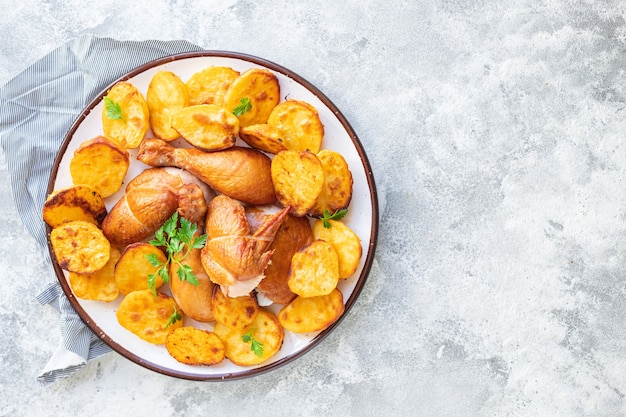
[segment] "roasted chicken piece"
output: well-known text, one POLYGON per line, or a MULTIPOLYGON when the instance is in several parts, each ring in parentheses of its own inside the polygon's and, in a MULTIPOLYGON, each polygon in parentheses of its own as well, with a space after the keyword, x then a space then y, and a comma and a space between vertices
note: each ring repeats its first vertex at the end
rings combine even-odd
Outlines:
POLYGON ((137 159, 150 166, 169 166, 185 169, 203 181, 216 191, 237 200, 254 205, 275 203, 276 199, 271 176, 271 159, 256 149, 240 147, 233 147, 225 150, 213 152, 207 152, 194 148, 177 148, 162 140, 149 138, 144 140, 140 146, 137 159))

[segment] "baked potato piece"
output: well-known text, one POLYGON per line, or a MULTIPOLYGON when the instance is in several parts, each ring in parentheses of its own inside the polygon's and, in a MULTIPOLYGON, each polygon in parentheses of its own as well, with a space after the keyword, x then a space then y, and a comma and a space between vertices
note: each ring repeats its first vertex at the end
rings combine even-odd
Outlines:
POLYGON ((240 128, 239 135, 242 140, 252 147, 272 154, 276 154, 287 149, 282 138, 274 128, 267 124, 256 124, 240 128))
POLYGON ((108 92, 104 99, 104 105, 102 113, 102 125, 104 136, 119 142, 125 149, 132 149, 137 147, 141 142, 145 136, 149 127, 149 112, 147 104, 143 95, 134 85, 126 81, 122 81, 115 84, 108 92))
POLYGON ((76 149, 70 162, 69 168, 73 183, 78 185, 79 184, 89 185, 105 199, 119 190, 127 173, 130 163, 130 159, 128 151, 118 143, 103 136, 98 136, 80 144, 80 146, 76 149))
POLYGON ((214 331, 224 343, 225 349, 225 356, 237 365, 243 366, 247 366, 259 364, 267 360, 276 354, 280 349, 282 345, 284 337, 284 331, 277 318, 274 314, 264 309, 261 309, 253 322, 249 325, 242 329, 232 328, 224 324, 218 322, 215 324, 214 331))
POLYGON ((332 245, 322 240, 315 240, 315 241, 296 252, 292 258, 291 267, 288 278, 288 286, 292 292, 302 297, 311 297, 329 294, 337 286, 339 278, 339 265, 337 252, 332 245))
POLYGON ((109 260, 101 269, 93 273, 88 274, 84 274, 73 272, 69 272, 69 283, 72 290, 76 297, 87 300, 93 300, 107 302, 115 300, 119 296, 119 291, 115 283, 114 274, 115 265, 120 256, 120 251, 115 247, 111 247, 109 260))
POLYGON ((319 217, 323 215, 326 209, 331 213, 348 207, 352 196, 353 182, 352 175, 347 163, 342 155, 337 152, 329 150, 323 150, 316 154, 322 165, 324 173, 324 184, 320 195, 308 214, 313 217, 319 217))
POLYGON ((115 266, 114 275, 115 282, 120 292, 125 295, 135 291, 149 288, 148 280, 150 274, 155 274, 155 289, 159 288, 165 283, 157 272, 159 267, 153 266, 148 259, 149 256, 154 256, 162 265, 168 260, 163 252, 158 248, 148 243, 142 242, 137 242, 126 247, 123 251, 120 258, 115 266))
POLYGON ((359 265, 362 255, 362 246, 359 237, 346 225, 343 222, 334 220, 327 220, 331 227, 325 228, 322 220, 316 220, 313 225, 313 234, 316 239, 324 240, 333 246, 337 252, 339 264, 339 278, 345 278, 349 277, 355 273, 359 265))
POLYGON ((215 333, 188 326, 177 328, 167 336, 165 346, 169 354, 178 361, 185 364, 197 366, 199 365, 210 366, 220 363, 225 358, 225 351, 223 342, 215 333))
POLYGON ((233 80, 224 97, 223 106, 227 110, 236 114, 239 119, 240 127, 266 123, 274 107, 279 103, 280 97, 280 87, 277 77, 269 70, 258 68, 251 68, 242 73, 234 80, 233 80), (244 103, 250 104, 246 107, 244 103))
POLYGON ((189 105, 206 104, 215 104, 219 106, 223 106, 223 99, 225 94, 233 80, 239 76, 239 72, 229 67, 217 66, 210 66, 193 74, 185 83, 189 94, 189 105))
POLYGON ((190 106, 180 110, 173 114, 171 119, 172 127, 189 143, 197 148, 207 151, 213 151, 226 149, 232 147, 235 143, 239 130, 239 121, 236 116, 229 111, 212 104, 205 104, 201 105, 190 106))
POLYGON ((189 100, 187 88, 181 79, 175 74, 169 71, 159 71, 152 77, 146 93, 146 102, 148 107, 150 126, 155 136, 166 141, 171 141, 178 138, 179 134, 172 126, 171 118, 173 114, 189 105, 189 100))
POLYGON ((116 312, 116 317, 120 325, 140 338, 150 343, 157 344, 166 344, 167 336, 176 329, 182 327, 183 323, 183 319, 178 312, 174 299, 165 294, 158 292, 156 298, 150 290, 138 290, 130 293, 125 296, 121 302, 116 312))
POLYGON ((322 165, 316 155, 309 151, 293 151, 290 150, 281 152, 274 157, 271 164, 271 176, 277 200, 284 207, 291 206, 290 212, 297 216, 304 216, 313 206, 317 200, 322 190, 324 183, 324 174, 322 165))
POLYGON ((216 288, 213 295, 212 307, 214 316, 216 321, 232 328, 241 329, 253 322, 259 311, 259 306, 256 297, 251 295, 236 297, 228 297, 220 288, 216 288))
POLYGON ((191 249, 188 255, 181 263, 190 266, 198 282, 198 285, 180 279, 177 274, 178 265, 174 263, 170 264, 170 279, 169 283, 172 294, 177 304, 186 316, 200 322, 210 322, 215 320, 212 309, 212 301, 215 284, 209 278, 201 263, 200 256, 200 249, 191 249))
POLYGON ((297 297, 292 302, 281 309, 277 315, 280 323, 284 328, 295 333, 303 333, 319 331, 326 329, 338 319, 344 312, 343 296, 340 290, 336 288, 330 293, 326 295, 313 297, 297 297))
POLYGON ((86 221, 94 224, 100 226, 107 214, 107 210, 103 198, 94 189, 87 185, 78 185, 58 190, 49 195, 44 203, 42 213, 43 220, 51 227, 54 228, 64 223, 77 220, 86 221))
POLYGON ((293 100, 287 100, 275 106, 266 122, 277 132, 277 136, 283 139, 285 147, 290 150, 300 151, 309 150, 316 154, 320 151, 322 142, 324 135, 324 127, 314 106, 303 101, 293 100))
POLYGON ((55 256, 60 267, 65 270, 72 272, 87 274, 95 272, 103 268, 109 260, 110 254, 110 243, 99 228, 92 223, 85 221, 71 221, 63 224, 53 229, 50 234, 50 240, 55 256))

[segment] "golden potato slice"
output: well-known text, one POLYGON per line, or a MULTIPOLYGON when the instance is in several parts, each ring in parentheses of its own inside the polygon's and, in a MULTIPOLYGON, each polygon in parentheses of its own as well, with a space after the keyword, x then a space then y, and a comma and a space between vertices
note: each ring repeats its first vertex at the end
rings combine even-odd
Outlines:
POLYGON ((241 127, 266 123, 273 109, 278 103, 280 99, 280 87, 277 77, 269 70, 258 68, 252 68, 240 74, 231 84, 224 97, 223 107, 236 114, 239 119, 241 127), (236 110, 247 98, 250 105, 241 115, 236 110))
POLYGON ((115 283, 114 276, 114 271, 115 265, 120 256, 120 250, 111 246, 109 260, 102 269, 90 274, 83 274, 72 272, 69 273, 69 284, 76 297, 87 300, 93 300, 107 302, 115 300, 119 296, 119 291, 115 283))
POLYGON ((211 151, 226 149, 232 147, 235 143, 239 130, 239 121, 232 113, 216 105, 210 104, 204 104, 187 107, 178 111, 172 115, 172 127, 190 144, 202 150, 211 151))
POLYGON ((267 122, 277 133, 278 137, 282 138, 287 149, 298 151, 310 150, 312 152, 317 154, 320 150, 324 134, 324 127, 315 108, 308 103, 296 100, 287 100, 277 105, 272 111, 267 122))
POLYGON ((281 348, 284 337, 284 331, 277 318, 274 314, 264 309, 261 309, 252 323, 243 329, 232 328, 224 324, 217 322, 214 327, 214 331, 224 343, 225 349, 225 356, 237 365, 243 366, 247 366, 259 364, 274 356, 281 348))
POLYGON ((107 210, 102 196, 88 185, 78 185, 56 191, 48 196, 43 206, 42 215, 43 219, 50 227, 54 228, 64 223, 77 220, 86 221, 94 224, 100 226, 107 214, 107 210))
POLYGON ((340 290, 336 288, 327 295, 312 297, 297 297, 290 303, 281 309, 277 315, 281 325, 286 329, 296 333, 302 333, 320 331, 325 329, 335 322, 343 313, 345 309, 343 302, 343 296, 340 290))
POLYGON ((337 252, 332 245, 322 240, 316 240, 297 252, 292 256, 291 268, 288 279, 288 285, 291 291, 296 294, 303 297, 311 297, 329 294, 338 285, 339 273, 339 265, 337 252))
POLYGON ((274 128, 267 124, 256 124, 254 125, 246 126, 241 128, 239 134, 240 138, 250 146, 272 154, 276 154, 287 149, 283 142, 283 140, 274 128))
POLYGON ((172 294, 177 304, 185 314, 188 317, 201 322, 210 322, 215 320, 212 309, 212 301, 215 284, 211 281, 203 267, 200 258, 201 249, 191 249, 188 255, 181 263, 190 266, 198 282, 198 285, 180 279, 177 274, 179 266, 174 263, 170 263, 170 279, 169 283, 172 294))
POLYGON ((95 272, 103 268, 108 261, 110 256, 110 244, 100 229, 92 223, 84 221, 72 221, 61 225, 53 229, 50 235, 50 240, 55 256, 60 267, 68 271, 82 273, 86 274, 95 272))
POLYGON ((225 350, 224 345, 220 338, 214 333, 209 331, 199 329, 194 327, 187 326, 177 328, 167 336, 165 346, 169 354, 179 362, 190 365, 203 365, 208 366, 220 363, 225 358, 225 350))
POLYGON ((146 100, 149 111, 149 116, 150 126, 155 136, 166 141, 171 141, 178 138, 179 134, 172 126, 171 119, 173 114, 189 105, 189 100, 187 88, 181 79, 175 74, 169 71, 158 71, 152 78, 148 87, 146 95, 146 100))
POLYGON ((331 227, 326 229, 323 225, 323 221, 317 220, 313 225, 313 233, 316 239, 320 239, 326 241, 334 247, 337 253, 339 262, 339 278, 346 278, 354 274, 358 267, 362 256, 362 246, 359 237, 346 225, 342 221, 328 220, 331 227))
POLYGON ((219 66, 211 66, 195 73, 187 80, 186 85, 189 95, 189 105, 206 104, 214 104, 222 106, 225 93, 234 79, 238 77, 240 73, 232 68, 219 66))
POLYGON ((111 196, 121 188, 130 164, 130 159, 128 151, 116 142, 103 136, 98 136, 84 142, 76 149, 70 162, 69 170, 74 184, 80 184, 89 185, 104 198, 111 196))
POLYGON ((216 288, 213 295, 212 307, 215 320, 232 328, 242 329, 251 323, 256 317, 259 311, 259 306, 256 297, 251 295, 236 297, 230 297, 224 294, 221 289, 216 288))
POLYGON ((288 151, 281 152, 274 157, 271 164, 271 175, 277 199, 282 205, 291 207, 291 213, 297 216, 304 216, 313 206, 317 200, 322 190, 324 183, 324 174, 322 165, 317 156, 309 151, 288 151))
POLYGON ((158 292, 156 298, 150 290, 137 290, 126 295, 120 304, 116 312, 116 317, 120 325, 140 338, 150 343, 157 344, 163 344, 167 341, 167 336, 176 329, 182 327, 183 323, 182 316, 179 315, 174 299, 165 294, 158 292), (180 320, 173 319, 178 313, 180 320))
POLYGON ((126 247, 116 265, 114 274, 115 282, 119 290, 123 294, 128 294, 134 291, 141 290, 149 288, 148 281, 150 274, 155 274, 155 289, 160 288, 164 282, 157 272, 159 267, 154 266, 149 262, 148 257, 153 255, 160 263, 164 264, 167 260, 165 254, 158 248, 148 243, 142 242, 137 242, 126 247))
POLYGON ((141 142, 145 136, 149 127, 149 112, 147 104, 143 95, 135 86, 125 80, 114 85, 108 92, 104 99, 104 105, 102 113, 102 127, 105 136, 118 142, 126 149, 136 148, 141 142))
POLYGON ((324 214, 324 210, 328 210, 331 213, 348 207, 352 196, 353 177, 347 163, 341 154, 337 152, 329 150, 323 150, 316 154, 322 165, 324 173, 324 185, 318 198, 308 214, 314 217, 319 217, 324 214))

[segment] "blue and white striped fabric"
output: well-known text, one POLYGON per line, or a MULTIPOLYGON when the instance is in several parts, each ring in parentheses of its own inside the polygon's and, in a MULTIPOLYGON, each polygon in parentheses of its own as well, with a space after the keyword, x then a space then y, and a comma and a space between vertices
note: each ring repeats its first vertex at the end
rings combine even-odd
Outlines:
MULTIPOLYGON (((71 41, 53 51, 10 81, 0 89, 0 144, 5 154, 16 208, 26 228, 42 247, 42 252, 47 254, 45 225, 41 219, 41 209, 46 197, 47 183, 54 159, 66 133, 83 108, 103 89, 130 70, 149 61, 173 54, 200 50, 202 48, 185 41, 118 41, 113 39, 82 36, 71 41)), ((50 282, 36 298, 43 305, 51 305, 60 311, 61 344, 37 379, 43 383, 49 383, 72 374, 90 360, 111 350, 81 320, 67 300, 50 266, 50 282)))

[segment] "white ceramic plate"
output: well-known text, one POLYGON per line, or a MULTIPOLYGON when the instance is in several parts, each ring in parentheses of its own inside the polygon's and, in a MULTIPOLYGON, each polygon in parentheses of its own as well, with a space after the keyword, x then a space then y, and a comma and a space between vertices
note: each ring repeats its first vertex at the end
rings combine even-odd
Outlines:
MULTIPOLYGON (((252 67, 265 68, 275 73, 280 83, 281 101, 287 98, 302 100, 315 106, 325 127, 325 134, 322 147, 340 152, 347 161, 353 176, 353 194, 348 214, 343 220, 361 239, 363 254, 358 270, 353 276, 340 282, 339 287, 343 294, 346 309, 343 318, 357 298, 367 278, 374 256, 378 225, 378 207, 374 179, 364 150, 355 133, 345 118, 333 103, 310 83, 291 71, 274 63, 253 56, 223 51, 203 51, 172 56, 150 62, 132 71, 120 79, 129 81, 145 94, 152 76, 159 70, 173 71, 185 82, 193 73, 210 66, 226 66, 242 72, 252 67)), ((227 359, 215 366, 191 366, 182 364, 173 359, 162 345, 154 345, 144 341, 120 326, 114 314, 123 296, 111 303, 83 300, 75 297, 67 281, 67 273, 54 263, 56 274, 71 303, 85 323, 114 350, 131 360, 147 368, 167 375, 194 380, 217 380, 241 378, 260 374, 289 362, 312 348, 337 327, 341 319, 322 332, 297 334, 286 331, 283 345, 279 353, 268 361, 258 366, 244 367, 235 365, 227 359)), ((104 96, 108 88, 96 97, 77 119, 65 138, 55 162, 48 187, 48 192, 73 185, 68 168, 75 149, 84 141, 102 134, 101 117, 104 96)), ((135 159, 136 151, 131 151, 131 163, 125 183, 147 167, 135 159)), ((125 191, 121 190, 105 200, 109 210, 125 191)), ((185 322, 202 328, 211 329, 212 325, 193 322, 185 322)), ((276 313, 282 306, 274 305, 268 308, 276 313)), ((54 255, 49 244, 52 260, 54 255)))

